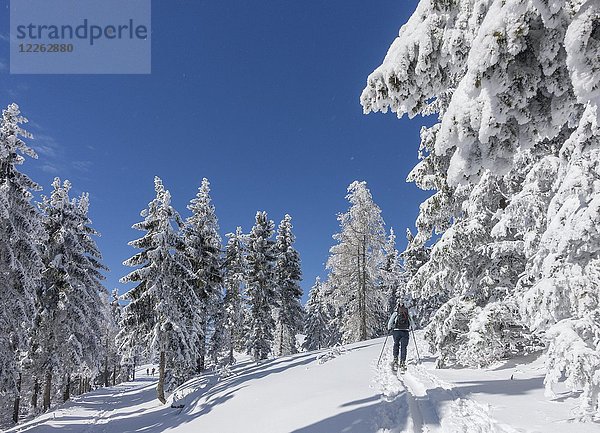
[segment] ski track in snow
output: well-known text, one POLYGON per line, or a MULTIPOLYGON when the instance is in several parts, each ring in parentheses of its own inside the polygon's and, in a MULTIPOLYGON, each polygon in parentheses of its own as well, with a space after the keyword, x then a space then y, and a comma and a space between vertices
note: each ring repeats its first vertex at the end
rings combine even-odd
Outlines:
POLYGON ((409 365, 405 373, 394 374, 389 367, 389 359, 384 358, 376 371, 375 381, 379 384, 382 395, 382 412, 388 412, 381 414, 378 433, 517 433, 515 429, 497 422, 490 416, 488 408, 468 398, 461 396, 450 383, 442 381, 421 365, 409 365), (390 425, 395 419, 396 425, 390 425))
POLYGON ((381 402, 378 413, 377 433, 398 433, 406 431, 414 431, 412 423, 412 417, 409 416, 410 410, 405 388, 393 372, 388 368, 390 360, 384 357, 379 367, 374 366, 375 376, 375 382, 377 382, 381 390, 381 402))
MULTIPOLYGON (((106 433, 106 424, 108 423, 112 413, 115 412, 116 402, 113 400, 106 403, 109 407, 98 412, 94 417, 89 423, 88 427, 83 430, 82 433, 106 433)), ((119 392, 115 396, 117 400, 123 398, 124 394, 130 391, 139 389, 144 387, 148 385, 128 386, 118 386, 119 392)))
POLYGON ((450 401, 448 408, 444 411, 444 415, 441 420, 442 432, 461 433, 517 433, 517 431, 511 427, 500 423, 493 419, 489 413, 489 408, 470 399, 464 397, 449 383, 441 380, 421 365, 417 365, 412 368, 414 376, 422 385, 428 389, 434 400, 439 401, 450 401))
POLYGON ((125 382, 112 387, 102 388, 74 397, 68 402, 47 413, 11 428, 8 432, 18 432, 25 431, 35 433, 45 433, 57 430, 73 433, 119 433, 120 429, 125 428, 130 431, 124 423, 116 430, 112 423, 118 419, 125 420, 131 414, 130 409, 149 411, 153 407, 152 399, 147 400, 142 394, 152 390, 153 396, 156 383, 155 378, 143 375, 138 372, 141 377, 135 382, 125 382), (140 404, 146 407, 136 406, 140 404))
POLYGON ((414 433, 434 433, 439 431, 440 421, 436 410, 429 398, 427 394, 427 389, 408 371, 404 373, 400 373, 399 377, 406 390, 411 415, 413 419, 414 433))

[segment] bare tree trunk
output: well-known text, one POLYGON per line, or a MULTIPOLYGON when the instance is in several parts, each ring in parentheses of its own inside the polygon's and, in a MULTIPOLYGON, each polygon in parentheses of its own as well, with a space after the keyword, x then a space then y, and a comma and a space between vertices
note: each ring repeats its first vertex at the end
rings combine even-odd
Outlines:
MULTIPOLYGON (((361 246, 359 243, 358 248, 358 254, 357 258, 358 264, 357 270, 358 284, 359 322, 359 340, 361 341, 366 340, 366 310, 365 295, 364 291, 365 287, 364 281, 364 274, 363 270, 364 266, 364 255, 362 250, 361 252, 361 246)), ((364 244, 363 249, 364 251, 364 244)))
POLYGON ((160 352, 159 374, 159 378, 157 386, 157 397, 160 402, 164 404, 166 403, 166 400, 164 392, 165 370, 165 355, 164 351, 160 352))
POLYGON ((38 396, 40 387, 38 378, 36 377, 34 381, 33 391, 31 399, 31 405, 32 409, 36 410, 37 408, 38 400, 38 396))
POLYGON ((296 334, 294 333, 290 336, 291 350, 291 354, 295 354, 299 353, 298 346, 298 342, 296 338, 296 334))
POLYGON ((81 375, 79 378, 79 395, 83 394, 84 393, 83 382, 83 378, 81 375))
POLYGON ((51 401, 51 397, 52 377, 52 373, 50 370, 46 372, 46 377, 44 390, 43 401, 43 412, 47 411, 50 407, 51 401))
POLYGON ((112 386, 115 386, 116 384, 116 378, 117 372, 116 363, 113 367, 112 380, 112 386))
POLYGON ((71 378, 69 374, 67 374, 67 379, 65 387, 63 393, 63 402, 65 402, 69 400, 70 398, 70 394, 71 378))
POLYGON ((234 337, 233 330, 231 330, 230 333, 230 339, 229 344, 230 342, 229 353, 229 358, 228 363, 231 365, 233 365, 235 361, 234 356, 234 343, 233 341, 234 337))
POLYGON ((284 326, 280 318, 280 322, 279 345, 279 355, 281 356, 285 356, 283 344, 284 336, 284 326))
POLYGON ((197 360, 197 365, 196 367, 197 373, 202 373, 205 369, 205 358, 206 338, 206 334, 205 330, 206 326, 203 322, 202 326, 203 334, 200 339, 200 355, 197 360))
POLYGON ((20 403, 21 386, 22 382, 22 375, 20 371, 19 373, 17 383, 17 394, 15 398, 13 410, 13 421, 16 425, 17 424, 19 419, 20 403))
POLYGON ((106 355, 105 358, 104 378, 104 386, 107 387, 109 386, 109 381, 108 362, 108 355, 106 355))
POLYGON ((363 268, 362 269, 363 275, 362 279, 363 287, 363 324, 362 322, 364 339, 365 340, 368 338, 367 331, 367 271, 366 258, 367 238, 365 234, 363 238, 362 264, 363 268))
POLYGON ((360 243, 357 248, 357 292, 358 309, 359 321, 359 335, 358 337, 361 341, 361 329, 362 307, 361 292, 362 288, 361 279, 361 264, 360 243))

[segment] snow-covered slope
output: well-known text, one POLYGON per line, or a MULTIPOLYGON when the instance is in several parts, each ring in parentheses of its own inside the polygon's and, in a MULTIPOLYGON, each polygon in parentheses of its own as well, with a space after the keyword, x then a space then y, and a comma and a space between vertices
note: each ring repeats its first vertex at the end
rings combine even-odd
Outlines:
POLYGON ((269 433, 286 432, 304 433, 431 432, 583 432, 598 432, 599 423, 577 424, 573 411, 577 404, 578 394, 556 389, 557 396, 553 401, 543 396, 543 359, 528 359, 520 363, 510 362, 491 370, 433 370, 433 357, 426 353, 424 345, 418 344, 424 359, 421 365, 410 364, 406 373, 398 378, 388 369, 390 340, 379 369, 376 364, 384 339, 377 339, 347 346, 345 351, 304 353, 257 364, 249 360, 240 361, 226 378, 212 373, 189 381, 172 395, 168 402, 185 406, 179 409, 161 405, 155 398, 155 378, 145 376, 145 367, 139 370, 139 380, 111 388, 98 390, 78 398, 58 409, 10 431, 14 432, 43 433, 56 431, 76 433, 141 432, 269 433))

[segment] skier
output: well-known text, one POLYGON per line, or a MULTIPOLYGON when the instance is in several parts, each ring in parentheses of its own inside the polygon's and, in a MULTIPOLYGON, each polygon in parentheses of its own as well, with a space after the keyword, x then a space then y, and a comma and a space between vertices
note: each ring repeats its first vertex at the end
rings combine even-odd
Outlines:
POLYGON ((156 375, 155 374, 155 369, 153 366, 152 371, 152 376, 156 375))
POLYGON ((406 371, 406 364, 407 348, 409 340, 409 331, 412 325, 412 320, 404 300, 400 300, 396 309, 392 314, 388 322, 387 329, 392 333, 394 341, 393 350, 393 355, 392 370, 395 372, 400 367, 402 371, 406 371), (400 365, 398 363, 398 355, 400 351, 400 365))
POLYGON ((149 368, 147 368, 147 376, 151 375, 150 374, 149 368))

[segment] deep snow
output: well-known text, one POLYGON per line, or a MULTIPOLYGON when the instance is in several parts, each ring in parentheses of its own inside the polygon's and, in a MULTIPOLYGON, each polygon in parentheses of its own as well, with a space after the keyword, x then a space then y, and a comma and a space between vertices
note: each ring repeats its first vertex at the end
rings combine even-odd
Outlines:
MULTIPOLYGON (((600 423, 578 423, 575 416, 578 394, 556 389, 557 396, 553 401, 543 396, 543 357, 511 361, 487 370, 456 369, 434 370, 434 358, 426 352, 424 343, 418 341, 424 363, 418 365, 412 360, 405 375, 397 377, 389 369, 390 338, 380 368, 376 366, 384 339, 376 339, 346 346, 346 351, 331 352, 327 351, 304 353, 288 357, 273 359, 260 364, 244 359, 231 369, 231 375, 224 378, 214 372, 191 380, 178 389, 164 407, 155 398, 155 377, 147 377, 144 366, 138 370, 138 379, 112 388, 100 389, 74 399, 56 410, 15 428, 8 432, 47 433, 58 431, 69 433, 197 432, 216 433, 285 433, 450 432, 540 432, 547 433, 582 432, 599 432, 600 423), (170 408, 173 399, 186 405, 181 409, 170 408)), ((413 355, 414 344, 411 340, 409 348, 413 355)))

